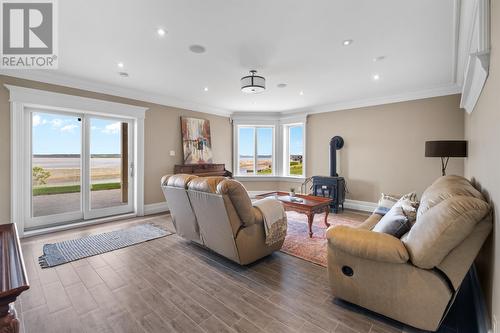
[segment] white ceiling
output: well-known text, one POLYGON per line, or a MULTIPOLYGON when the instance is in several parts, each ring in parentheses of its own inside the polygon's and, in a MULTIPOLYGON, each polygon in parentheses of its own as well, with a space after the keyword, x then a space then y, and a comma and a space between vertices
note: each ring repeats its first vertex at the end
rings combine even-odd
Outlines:
POLYGON ((298 0, 147 0, 73 0, 59 2, 59 70, 24 74, 42 77, 65 78, 69 82, 86 82, 88 86, 110 87, 111 91, 136 92, 142 96, 161 96, 167 104, 203 111, 225 113, 237 111, 281 111, 334 109, 336 105, 350 105, 356 101, 383 100, 390 97, 439 95, 457 92, 455 81, 456 39, 455 0, 316 0, 312 1, 298 0), (240 91, 239 79, 251 69, 257 69, 267 80, 267 91, 256 95, 246 95, 240 91), (188 48, 193 44, 204 45, 208 52, 194 55, 188 48), (117 62, 123 62, 130 76, 124 79, 118 75, 117 62), (169 32, 161 39, 155 31, 161 27, 169 32), (344 39, 355 40, 349 47, 341 45, 344 39), (373 57, 386 56, 386 60, 374 62, 373 57), (287 83, 287 88, 276 88, 277 83, 287 83), (371 79, 374 74, 380 74, 380 81, 371 79))

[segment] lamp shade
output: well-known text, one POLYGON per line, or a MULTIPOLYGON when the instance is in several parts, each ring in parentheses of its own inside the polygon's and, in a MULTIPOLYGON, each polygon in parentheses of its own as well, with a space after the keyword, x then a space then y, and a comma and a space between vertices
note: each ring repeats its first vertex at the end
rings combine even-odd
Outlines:
POLYGON ((425 157, 467 157, 467 141, 461 140, 456 140, 454 141, 426 141, 425 146, 425 157))
POLYGON ((265 86, 265 78, 261 76, 256 75, 257 71, 255 70, 251 70, 250 73, 252 74, 241 78, 240 83, 241 81, 241 91, 245 93, 253 94, 262 92, 266 89, 265 86))

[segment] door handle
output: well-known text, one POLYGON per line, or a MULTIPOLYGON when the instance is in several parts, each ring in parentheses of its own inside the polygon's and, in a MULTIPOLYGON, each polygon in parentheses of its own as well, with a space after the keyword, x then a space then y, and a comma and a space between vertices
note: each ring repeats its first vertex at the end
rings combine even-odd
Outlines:
POLYGON ((130 177, 133 178, 134 176, 134 163, 131 163, 130 166, 130 177))

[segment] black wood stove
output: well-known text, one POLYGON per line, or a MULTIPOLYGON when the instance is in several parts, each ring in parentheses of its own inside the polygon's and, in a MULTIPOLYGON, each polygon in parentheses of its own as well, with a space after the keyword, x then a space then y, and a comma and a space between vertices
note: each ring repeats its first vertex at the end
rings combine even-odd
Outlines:
POLYGON ((335 136, 330 141, 330 176, 312 176, 312 194, 317 196, 328 197, 333 200, 330 205, 331 209, 334 213, 338 213, 340 207, 344 208, 346 189, 345 179, 343 177, 339 177, 336 171, 336 151, 340 149, 344 146, 344 142, 343 138, 339 136, 335 136))

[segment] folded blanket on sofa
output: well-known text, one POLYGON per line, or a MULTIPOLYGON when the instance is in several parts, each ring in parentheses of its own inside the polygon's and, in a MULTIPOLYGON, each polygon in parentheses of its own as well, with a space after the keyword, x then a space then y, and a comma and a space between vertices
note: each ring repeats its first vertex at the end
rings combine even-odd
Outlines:
POLYGON ((281 202, 275 199, 266 198, 254 202, 253 206, 260 210, 263 216, 266 238, 265 242, 268 246, 280 241, 281 241, 285 238, 287 230, 287 217, 285 211, 281 202))

